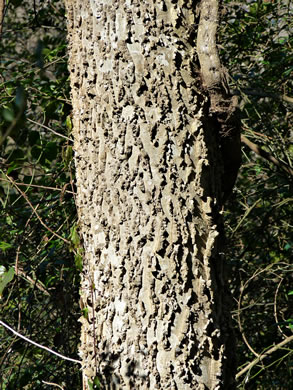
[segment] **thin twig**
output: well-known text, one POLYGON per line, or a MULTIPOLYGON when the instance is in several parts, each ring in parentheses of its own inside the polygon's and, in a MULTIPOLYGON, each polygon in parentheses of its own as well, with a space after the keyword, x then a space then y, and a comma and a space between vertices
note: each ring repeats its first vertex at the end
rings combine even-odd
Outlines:
POLYGON ((43 226, 55 236, 60 239, 64 241, 65 243, 69 245, 70 243, 71 242, 61 236, 57 233, 55 232, 43 222, 43 221, 30 201, 27 196, 18 186, 12 178, 5 174, 5 175, 15 188, 17 189, 27 202, 42 225, 43 226))
POLYGON ((255 359, 245 367, 236 375, 236 379, 237 379, 254 366, 259 362, 266 358, 266 357, 274 352, 279 349, 286 344, 292 341, 293 341, 293 335, 289 337, 287 337, 287 338, 271 348, 262 354, 260 354, 258 358, 255 359))
MULTIPOLYGON (((24 240, 24 234, 28 226, 30 221, 32 218, 34 214, 33 211, 27 220, 24 227, 22 240, 17 249, 16 254, 15 266, 15 271, 16 275, 18 275, 18 271, 19 255, 21 246, 24 240)), ((37 209, 39 205, 37 205, 36 209, 37 209)))
POLYGON ((56 352, 49 348, 39 344, 33 341, 19 333, 2 321, 0 319, 0 324, 13 333, 19 337, 32 344, 53 354, 65 360, 67 360, 75 363, 82 364, 82 362, 78 360, 70 358, 67 357, 61 354, 56 352))
MULTIPOLYGON (((20 186, 33 187, 42 189, 46 189, 56 191, 64 192, 69 193, 74 195, 75 193, 71 191, 67 190, 64 190, 64 186, 63 188, 59 188, 47 186, 38 185, 34 184, 23 183, 15 182, 16 185, 20 186)), ((1 181, 9 182, 9 180, 2 178, 0 178, 0 182, 1 181)), ((69 182, 68 184, 70 184, 69 182)))
POLYGON ((70 164, 69 168, 70 182, 73 195, 75 205, 77 204, 76 200, 76 196, 77 194, 74 190, 74 182, 72 173, 71 164, 70 164))
POLYGON ((14 265, 16 275, 18 275, 22 277, 28 281, 30 283, 34 285, 41 291, 45 294, 45 295, 50 296, 50 293, 45 289, 41 283, 33 279, 24 272, 20 267, 15 265, 15 267, 14 265))
POLYGON ((261 200, 262 199, 258 199, 253 205, 247 208, 244 214, 233 231, 232 234, 232 238, 236 232, 248 215, 252 210, 253 208, 257 206, 257 205, 261 200))
POLYGON ((4 12, 5 4, 5 0, 0 0, 0 39, 1 37, 2 32, 2 28, 4 17, 4 12))
POLYGON ((71 142, 72 142, 74 141, 70 138, 62 134, 61 134, 50 128, 49 127, 35 121, 28 118, 26 118, 29 122, 33 123, 50 131, 56 135, 65 139, 71 142))
POLYGON ((42 383, 53 386, 55 386, 61 389, 62 390, 64 390, 64 388, 59 385, 55 383, 48 382, 44 381, 42 381, 42 383))
POLYGON ((278 160, 273 156, 269 153, 264 150, 257 145, 252 142, 243 135, 241 135, 241 142, 248 146, 251 150, 260 156, 271 162, 275 165, 284 170, 292 176, 293 176, 293 169, 284 163, 278 160))
MULTIPOLYGON (((59 57, 55 60, 51 62, 50 62, 44 66, 43 67, 42 69, 44 69, 48 68, 55 63, 57 63, 62 60, 67 58, 68 56, 67 54, 61 57, 59 57)), ((43 25, 42 27, 44 27, 43 25)))
POLYGON ((246 88, 242 88, 240 89, 236 89, 232 90, 232 95, 240 96, 241 94, 263 98, 267 97, 270 98, 277 100, 283 100, 289 103, 293 104, 293 98, 284 94, 272 93, 267 91, 252 89, 246 88))
POLYGON ((254 273, 242 286, 240 290, 239 301, 238 299, 237 306, 238 310, 237 311, 237 319, 240 332, 243 339, 249 350, 258 358, 261 356, 252 348, 252 347, 249 343, 246 337, 242 326, 241 317, 241 312, 242 312, 244 308, 241 308, 242 301, 244 293, 244 292, 247 288, 249 284, 254 278, 258 277, 261 273, 269 271, 275 264, 270 264, 263 269, 257 269, 254 273))
POLYGON ((276 323, 280 333, 285 337, 286 337, 279 324, 278 316, 277 305, 277 300, 279 289, 281 285, 282 281, 283 283, 283 278, 281 277, 275 292, 274 297, 274 315, 276 323))
POLYGON ((293 98, 288 96, 284 94, 283 96, 282 94, 282 99, 287 102, 293 104, 293 98))
POLYGON ((246 345, 251 352, 257 357, 259 357, 259 354, 254 350, 250 344, 247 339, 244 331, 242 326, 241 317, 241 306, 242 296, 246 286, 249 282, 252 279, 249 279, 244 285, 240 290, 240 296, 238 301, 238 305, 237 318, 239 329, 243 340, 246 345))

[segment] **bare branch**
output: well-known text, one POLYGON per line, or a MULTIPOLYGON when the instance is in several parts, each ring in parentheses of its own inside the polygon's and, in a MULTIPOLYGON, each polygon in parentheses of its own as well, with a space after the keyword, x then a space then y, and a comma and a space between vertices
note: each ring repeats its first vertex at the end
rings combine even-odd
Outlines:
MULTIPOLYGON (((63 188, 59 188, 55 187, 45 186, 33 184, 23 183, 15 182, 16 185, 20 186, 33 187, 37 188, 50 190, 63 192, 72 194, 74 195, 75 193, 69 190, 64 190, 64 186, 63 188)), ((0 178, 0 182, 1 181, 9 182, 9 180, 2 178, 0 178)), ((71 183, 67 183, 66 186, 67 184, 69 185, 71 183)))
POLYGON ((293 176, 293 169, 284 163, 278 160, 273 156, 269 153, 264 150, 260 147, 252 142, 247 138, 243 135, 241 135, 241 142, 248 146, 251 150, 260 156, 271 162, 275 165, 284 170, 292 176, 293 176))
POLYGON ((70 138, 64 135, 57 132, 49 127, 35 121, 28 118, 27 119, 28 121, 48 130, 56 135, 65 139, 71 142, 72 142, 74 141, 70 138))
POLYGON ((266 98, 264 97, 271 98, 277 100, 282 100, 287 102, 288 103, 293 104, 293 98, 288 96, 284 94, 273 93, 266 91, 257 89, 247 88, 243 88, 239 89, 235 89, 231 91, 232 95, 234 95, 238 96, 242 94, 244 94, 250 96, 255 96, 261 98, 266 98))
POLYGON ((75 363, 82 364, 82 362, 78 360, 66 357, 63 355, 56 352, 49 348, 39 344, 22 335, 9 326, 7 324, 0 320, 0 324, 6 328, 19 337, 30 343, 55 355, 65 360, 67 360, 75 363))
POLYGON ((53 386, 55 386, 61 389, 62 390, 63 390, 65 389, 61 386, 55 383, 50 382, 42 381, 42 383, 53 386))
POLYGON ((293 339, 293 334, 292 336, 288 337, 287 338, 271 348, 262 354, 261 354, 255 359, 245 367, 236 375, 236 379, 237 379, 254 366, 259 362, 266 358, 266 357, 279 349, 283 346, 292 341, 293 339))
POLYGON ((18 186, 12 178, 5 174, 5 175, 12 184, 19 192, 22 195, 29 205, 38 219, 42 225, 43 226, 55 236, 62 240, 67 244, 71 244, 69 243, 71 242, 61 236, 59 234, 55 232, 43 222, 43 221, 30 201, 27 196, 18 186))

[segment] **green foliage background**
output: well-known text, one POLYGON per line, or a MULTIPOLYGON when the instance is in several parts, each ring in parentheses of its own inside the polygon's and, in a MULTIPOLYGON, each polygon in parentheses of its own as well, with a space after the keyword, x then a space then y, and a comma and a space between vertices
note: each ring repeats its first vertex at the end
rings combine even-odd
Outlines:
MULTIPOLYGON (((75 263, 78 249, 75 234, 76 212, 73 194, 74 190, 74 173, 72 169, 72 148, 70 138, 70 116, 71 108, 68 77, 66 46, 66 28, 63 2, 57 0, 39 2, 23 1, 10 1, 7 6, 0 51, 1 60, 0 81, 0 122, 2 138, 0 168, 1 209, 0 214, 0 265, 7 270, 14 268, 15 276, 4 290, 0 305, 1 319, 29 338, 66 356, 78 359, 77 350, 79 339, 79 270, 75 263), (53 232, 64 238, 67 242, 57 237, 53 232), (55 133, 69 138, 63 138, 55 133)), ((1 327, 0 377, 1 389, 44 389, 53 387, 42 382, 56 383, 69 389, 81 388, 79 366, 61 359, 23 341, 1 327)))
MULTIPOLYGON (((232 91, 239 96, 239 104, 241 109, 242 133, 251 141, 267 152, 283 165, 279 167, 262 158, 243 144, 242 157, 243 162, 236 187, 225 214, 225 221, 227 240, 227 258, 231 263, 232 268, 230 285, 233 292, 234 306, 233 317, 235 321, 239 371, 261 354, 292 335, 293 326, 292 311, 292 261, 293 255, 292 218, 293 214, 292 177, 285 169, 293 166, 293 130, 292 126, 293 90, 292 16, 293 4, 291 0, 249 0, 238 2, 227 0, 223 24, 220 31, 221 54, 222 60, 230 75, 229 81, 232 91)), ((242 389, 288 389, 293 387, 292 370, 292 340, 246 372, 238 380, 238 387, 242 389)))
MULTIPOLYGON (((81 255, 76 230, 76 213, 74 201, 74 171, 72 166, 71 111, 66 49, 66 26, 63 1, 58 0, 36 1, 12 0, 7 5, 0 49, 0 124, 1 131, 0 188, 0 267, 1 319, 31 339, 66 356, 78 359, 77 353, 79 338, 79 271, 81 267, 81 255)), ((236 188, 225 211, 226 233, 226 257, 231 267, 230 287, 233 293, 235 329, 237 341, 239 371, 260 354, 292 335, 292 263, 292 177, 286 170, 262 158, 243 145, 243 164, 236 188)), ((239 95, 243 134, 277 159, 281 164, 292 167, 292 102, 282 96, 292 97, 292 4, 290 0, 249 0, 238 2, 226 0, 222 13, 222 22, 219 37, 222 60, 230 75, 229 82, 233 93, 239 95)), ((79 367, 26 343, 0 326, 0 366, 1 390, 16 389, 48 389, 52 387, 43 382, 55 383, 66 389, 80 389, 81 384, 79 367)), ((239 377, 238 384, 239 389, 293 389, 292 370, 292 346, 289 342, 239 377)))

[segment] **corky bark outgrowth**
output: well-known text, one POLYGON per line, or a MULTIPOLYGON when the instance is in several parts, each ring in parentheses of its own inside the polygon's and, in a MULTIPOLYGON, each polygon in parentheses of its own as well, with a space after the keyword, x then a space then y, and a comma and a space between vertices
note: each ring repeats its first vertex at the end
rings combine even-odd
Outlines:
POLYGON ((221 207, 221 156, 216 127, 210 117, 210 97, 203 91, 196 51, 196 26, 198 20, 195 1, 118 0, 66 0, 67 11, 73 112, 78 213, 85 254, 81 286, 82 303, 89 311, 81 318, 82 328, 80 355, 83 361, 84 389, 88 389, 88 383, 98 376, 104 389, 158 389, 201 390, 232 389, 234 373, 228 306, 224 289, 224 276, 222 260, 218 254, 219 230, 219 214, 221 207))

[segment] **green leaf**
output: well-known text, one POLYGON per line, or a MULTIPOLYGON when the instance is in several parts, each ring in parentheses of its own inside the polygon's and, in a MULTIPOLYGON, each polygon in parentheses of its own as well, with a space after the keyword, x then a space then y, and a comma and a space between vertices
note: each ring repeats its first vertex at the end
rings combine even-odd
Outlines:
POLYGON ((37 131, 30 131, 29 134, 28 138, 30 146, 34 146, 35 144, 39 143, 40 139, 40 133, 37 131))
POLYGON ((34 145, 31 150, 31 154, 34 159, 38 160, 40 157, 42 155, 43 151, 41 147, 37 145, 34 145))
POLYGON ((7 175, 8 175, 13 171, 19 167, 19 165, 15 163, 10 166, 9 167, 7 170, 7 175))
POLYGON ((12 282, 14 275, 14 268, 12 267, 10 267, 8 271, 1 274, 0 277, 0 298, 2 295, 2 293, 4 289, 11 280, 12 282))
POLYGON ((6 250, 12 248, 13 246, 12 244, 5 242, 1 241, 0 244, 0 249, 5 252, 6 250))
POLYGON ((69 136, 72 131, 72 123, 70 115, 69 114, 66 118, 66 125, 68 132, 69 136))
POLYGON ((58 151, 57 150, 57 146, 56 142, 48 142, 45 148, 44 155, 45 158, 51 162, 52 161, 55 159, 56 159, 58 151))
POLYGON ((101 383, 100 382, 97 376, 95 377, 93 382, 88 379, 88 383, 89 387, 90 390, 99 390, 100 388, 101 383))
POLYGON ((77 234, 76 224, 74 224, 71 229, 70 232, 70 238, 72 242, 74 245, 74 247, 78 247, 80 243, 80 241, 78 233, 77 234))
POLYGON ((71 146, 67 146, 62 152, 62 156, 66 169, 68 169, 69 165, 72 160, 73 156, 73 150, 71 146))
POLYGON ((284 77, 285 76, 289 76, 291 73, 292 71, 293 73, 293 67, 290 67, 289 69, 283 72, 284 77))
POLYGON ((89 309, 87 308, 83 308, 82 310, 83 318, 84 316, 87 320, 88 319, 88 315, 89 309))
POLYGON ((75 255, 74 260, 75 258, 75 262, 76 268, 80 271, 82 271, 83 267, 83 259, 82 257, 79 253, 75 255))
POLYGON ((96 389, 100 389, 101 384, 98 377, 97 376, 94 378, 94 382, 93 382, 95 390, 96 389))
POLYGON ((13 110, 8 108, 5 108, 3 111, 3 115, 4 119, 8 122, 12 122, 13 121, 15 116, 13 110))
POLYGON ((7 162, 14 164, 15 164, 15 160, 23 160, 25 156, 24 154, 24 150, 20 148, 16 148, 18 149, 13 150, 13 152, 12 152, 7 160, 7 162))

